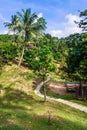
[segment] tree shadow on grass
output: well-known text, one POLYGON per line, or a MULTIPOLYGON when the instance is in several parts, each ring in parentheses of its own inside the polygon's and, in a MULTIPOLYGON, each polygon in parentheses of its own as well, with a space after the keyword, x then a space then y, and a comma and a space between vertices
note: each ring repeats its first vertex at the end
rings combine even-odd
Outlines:
MULTIPOLYGON (((71 122, 71 117, 72 115, 76 117, 76 113, 77 111, 67 107, 66 105, 62 105, 61 103, 57 103, 49 101, 48 101, 45 103, 44 104, 42 100, 34 99, 34 97, 33 96, 22 91, 17 89, 7 88, 5 88, 4 91, 3 96, 0 97, 0 130, 58 130, 87 130, 86 115, 83 119, 85 121, 79 120, 74 120, 74 117, 72 121, 71 122), (50 123, 48 122, 49 118, 49 114, 50 113, 44 112, 48 110, 46 109, 42 109, 44 107, 49 107, 50 110, 52 108, 55 112, 59 111, 59 116, 58 114, 58 112, 57 113, 58 116, 55 116, 51 112, 51 116, 50 123), (36 110, 38 107, 38 112, 41 106, 42 111, 42 113, 36 112, 35 113, 32 111, 33 107, 36 107, 36 110), (66 116, 62 116, 61 117, 62 111, 64 115, 64 111, 70 117, 66 118, 66 116)), ((84 113, 83 115, 81 111, 77 116, 85 115, 84 113)), ((2 88, 3 88, 2 84, 1 87, 2 88)))
MULTIPOLYGON (((74 120, 72 121, 65 118, 59 118, 51 117, 50 122, 50 124, 48 120, 49 120, 49 119, 48 115, 44 116, 46 115, 34 115, 36 114, 32 115, 28 115, 29 114, 25 113, 25 117, 22 117, 17 115, 16 118, 17 123, 12 124, 11 120, 9 123, 10 124, 4 125, 1 127, 0 128, 2 130, 87 130, 87 127, 79 122, 79 123, 74 121, 74 120), (26 117, 27 115, 27 119, 26 117), (21 126, 20 124, 21 122, 21 126)), ((8 122, 8 119, 7 120, 8 122)))
POLYGON ((23 122, 25 122, 26 117, 29 116, 29 113, 26 112, 30 111, 29 112, 31 111, 32 112, 31 108, 33 103, 35 102, 34 97, 33 99, 32 95, 28 95, 28 94, 20 90, 16 89, 8 88, 4 88, 4 90, 2 84, 1 87, 2 85, 3 95, 0 95, 0 130, 29 130, 26 127, 26 123, 24 123, 24 128, 22 123, 21 125, 21 121, 17 119, 18 117, 25 118, 24 120, 23 118, 23 122), (28 107, 31 106, 30 108, 28 107))
POLYGON ((0 97, 0 105, 5 106, 3 107, 7 106, 5 107, 10 107, 11 106, 12 108, 12 105, 14 109, 14 107, 21 106, 17 104, 20 103, 26 102, 24 103, 27 104, 29 103, 30 105, 33 101, 34 103, 34 97, 33 99, 32 95, 26 93, 26 92, 16 89, 11 88, 7 87, 9 88, 5 88, 3 91, 3 96, 0 97))
MULTIPOLYGON (((55 104, 52 102, 48 102, 47 100, 47 104, 45 103, 43 107, 43 102, 39 100, 35 100, 31 95, 27 95, 27 94, 19 90, 10 88, 6 88, 4 94, 1 98, 0 103, 0 130, 58 130, 87 130, 87 126, 86 123, 85 123, 81 121, 81 122, 77 120, 77 122, 73 120, 72 122, 70 118, 67 118, 64 116, 65 117, 58 115, 60 116, 53 116, 55 115, 51 113, 50 122, 49 124, 49 113, 45 112, 46 110, 47 109, 43 109, 45 110, 37 114, 36 112, 34 113, 31 108, 27 108, 26 105, 30 107, 34 104, 40 104, 40 108, 42 104, 42 109, 46 104, 51 110, 51 107, 55 109, 55 111, 59 109, 63 111, 64 112, 68 112, 67 113, 68 115, 70 111, 69 110, 67 111, 67 107, 63 107, 61 103, 59 108, 59 106, 57 106, 58 104, 59 103, 55 104), (22 102, 22 106, 21 104, 22 102), (66 108, 66 111, 65 110, 66 108)), ((39 107, 38 110, 40 109, 39 107)), ((75 114, 74 112, 73 114, 75 114)), ((85 117, 84 119, 86 119, 85 117)), ((80 114, 79 115, 80 117, 80 114)))
POLYGON ((3 87, 2 83, 1 85, 0 83, 0 89, 4 88, 3 87))

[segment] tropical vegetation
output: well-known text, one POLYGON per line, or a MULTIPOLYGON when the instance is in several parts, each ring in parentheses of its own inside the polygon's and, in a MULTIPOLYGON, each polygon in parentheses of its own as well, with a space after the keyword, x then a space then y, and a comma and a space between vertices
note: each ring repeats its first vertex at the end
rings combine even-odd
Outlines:
MULTIPOLYGON (((1 34, 0 37, 0 129, 3 130, 87 130, 87 114, 85 113, 58 102, 48 100, 44 103, 43 99, 34 94, 34 90, 38 83, 45 80, 49 74, 51 79, 55 80, 62 82, 69 81, 74 82, 78 82, 82 88, 82 84, 87 84, 87 26, 87 9, 79 13, 82 19, 81 21, 75 21, 78 27, 82 28, 83 32, 81 33, 72 34, 64 38, 53 37, 51 34, 45 34, 46 25, 46 21, 42 16, 40 19, 36 13, 32 13, 30 8, 25 10, 23 9, 11 17, 11 22, 5 22, 4 24, 9 30, 8 34, 1 34)), ((78 100, 74 97, 63 96, 59 96, 47 90, 47 94, 54 97, 61 98, 82 104, 87 105, 87 102, 82 100, 78 100)), ((44 93, 46 97, 46 86, 42 86, 44 87, 44 93)))

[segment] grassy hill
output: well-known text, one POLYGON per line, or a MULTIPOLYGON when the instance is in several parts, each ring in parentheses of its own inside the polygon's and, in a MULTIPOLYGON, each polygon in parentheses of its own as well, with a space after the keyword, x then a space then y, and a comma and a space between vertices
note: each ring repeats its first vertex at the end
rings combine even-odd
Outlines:
POLYGON ((15 64, 11 64, 13 65, 7 65, 0 76, 0 130, 87 130, 87 114, 85 113, 58 102, 50 101, 48 99, 48 101, 44 103, 42 98, 39 97, 34 94, 34 87, 35 87, 33 83, 34 81, 38 81, 38 76, 33 73, 32 71, 27 69, 28 68, 21 67, 18 69, 17 69, 15 64))

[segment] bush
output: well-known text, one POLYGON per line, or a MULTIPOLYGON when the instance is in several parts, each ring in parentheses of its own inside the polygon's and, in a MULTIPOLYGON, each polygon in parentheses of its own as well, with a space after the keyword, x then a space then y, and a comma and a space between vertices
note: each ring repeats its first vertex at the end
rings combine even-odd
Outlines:
POLYGON ((35 59, 37 55, 38 49, 39 48, 35 47, 32 49, 27 48, 25 51, 24 56, 24 60, 25 64, 29 66, 30 67, 32 67, 33 64, 32 63, 35 59))
POLYGON ((16 57, 17 53, 17 47, 11 43, 8 43, 4 42, 6 43, 0 42, 0 57, 2 60, 2 62, 7 62, 12 60, 16 57))

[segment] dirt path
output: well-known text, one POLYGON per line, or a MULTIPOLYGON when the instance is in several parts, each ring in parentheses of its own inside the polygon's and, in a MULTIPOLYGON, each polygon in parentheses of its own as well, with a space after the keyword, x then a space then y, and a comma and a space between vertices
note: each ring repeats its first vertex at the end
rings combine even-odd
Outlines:
MULTIPOLYGON (((80 110, 81 111, 83 111, 87 113, 87 107, 85 106, 80 105, 76 103, 73 103, 69 101, 62 99, 53 98, 49 96, 47 96, 47 99, 57 101, 65 104, 69 106, 80 110)), ((46 81, 40 83, 36 88, 34 92, 36 92, 34 93, 41 97, 43 97, 45 96, 41 94, 40 91, 40 90, 43 85, 43 84, 47 83, 50 79, 49 77, 46 81)))
POLYGON ((64 84, 65 83, 59 83, 55 82, 57 83, 53 82, 49 81, 51 82, 47 83, 47 87, 49 91, 50 90, 55 93, 61 95, 63 95, 67 93, 67 90, 64 84))

